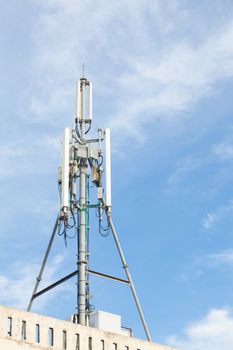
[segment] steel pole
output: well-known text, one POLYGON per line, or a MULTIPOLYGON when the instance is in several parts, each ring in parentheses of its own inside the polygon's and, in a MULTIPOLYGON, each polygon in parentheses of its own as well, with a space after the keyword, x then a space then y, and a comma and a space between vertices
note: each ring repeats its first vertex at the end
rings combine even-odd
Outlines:
POLYGON ((117 233, 114 226, 109 212, 107 212, 107 216, 110 227, 120 256, 123 266, 124 269, 129 282, 130 287, 135 301, 140 317, 145 331, 148 341, 152 341, 143 313, 134 285, 132 278, 130 274, 128 266, 122 249, 117 233))
MULTIPOLYGON (((78 319, 78 323, 82 325, 86 325, 86 293, 87 265, 86 242, 86 159, 81 159, 80 164, 80 194, 79 203, 80 207, 79 209, 80 215, 79 226, 78 249, 78 268, 79 272, 78 277, 78 312, 79 316, 78 319)), ((81 106, 80 123, 81 139, 84 144, 85 142, 85 129, 84 110, 85 100, 83 84, 81 79, 81 106)))
POLYGON ((86 161, 82 160, 80 167, 80 212, 79 229, 78 252, 78 267, 79 271, 78 278, 78 306, 79 320, 79 324, 86 325, 86 278, 87 274, 86 271, 87 267, 86 244, 86 213, 85 215, 86 207, 86 161))
POLYGON ((34 298, 34 296, 37 292, 39 285, 42 279, 42 275, 48 258, 52 245, 54 239, 58 226, 59 220, 59 216, 58 216, 55 223, 47 248, 42 263, 39 273, 38 277, 36 278, 36 282, 31 298, 27 308, 27 311, 30 311, 31 309, 34 298))

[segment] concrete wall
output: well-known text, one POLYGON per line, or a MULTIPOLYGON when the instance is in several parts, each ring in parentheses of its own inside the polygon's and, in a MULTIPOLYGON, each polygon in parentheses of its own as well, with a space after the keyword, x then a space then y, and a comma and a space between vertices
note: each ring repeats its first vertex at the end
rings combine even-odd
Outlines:
POLYGON ((172 348, 125 336, 99 330, 91 327, 87 327, 74 324, 68 321, 59 320, 49 317, 2 306, 0 306, 0 350, 7 350, 53 349, 60 350, 172 350, 172 348), (53 339, 51 345, 51 337, 53 339))

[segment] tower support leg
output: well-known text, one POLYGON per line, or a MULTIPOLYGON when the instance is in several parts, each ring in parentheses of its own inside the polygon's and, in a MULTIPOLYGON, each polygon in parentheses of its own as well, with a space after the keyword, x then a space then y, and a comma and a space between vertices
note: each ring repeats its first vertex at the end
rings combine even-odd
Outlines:
POLYGON ((145 319, 136 291, 127 263, 117 234, 111 218, 110 213, 107 212, 107 216, 110 227, 120 256, 128 281, 137 307, 146 335, 148 340, 152 341, 145 319))
POLYGON ((31 298, 27 308, 27 311, 31 311, 32 303, 33 305, 34 296, 37 292, 39 285, 42 279, 42 277, 46 263, 47 263, 48 258, 53 242, 59 223, 59 216, 58 216, 55 223, 47 248, 44 256, 40 270, 37 279, 36 277, 36 282, 31 298))

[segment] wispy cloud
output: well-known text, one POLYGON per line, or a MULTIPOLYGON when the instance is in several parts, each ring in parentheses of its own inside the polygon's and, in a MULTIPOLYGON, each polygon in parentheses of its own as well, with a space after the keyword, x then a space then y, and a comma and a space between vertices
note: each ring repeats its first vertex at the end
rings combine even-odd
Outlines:
POLYGON ((233 200, 229 200, 226 205, 221 206, 214 211, 212 212, 207 213, 201 220, 201 224, 202 228, 206 231, 212 230, 218 222, 224 220, 229 214, 233 212, 233 200))
POLYGON ((232 159, 233 157, 233 143, 228 141, 229 142, 224 142, 217 144, 213 146, 213 153, 217 156, 218 156, 220 160, 232 159))
MULTIPOLYGON (((25 261, 17 261, 8 268, 8 274, 0 274, 0 303, 21 309, 25 309, 30 299, 33 288, 35 284, 35 279, 38 273, 40 266, 38 263, 34 263, 25 261)), ((41 286, 49 285, 54 279, 59 271, 60 266, 64 258, 63 256, 57 254, 52 260, 47 269, 41 286)), ((37 304, 36 308, 41 311, 45 306, 50 299, 53 294, 49 293, 42 299, 37 304)))
POLYGON ((224 251, 223 251, 211 254, 208 254, 202 259, 204 264, 208 266, 208 267, 217 268, 223 268, 221 267, 228 268, 232 268, 233 266, 233 250, 226 250, 224 251))
POLYGON ((25 155, 25 150, 22 146, 15 142, 11 142, 10 144, 7 144, 0 146, 0 165, 1 163, 0 172, 0 177, 7 177, 14 174, 16 166, 20 171, 22 168, 22 163, 21 161, 26 158, 24 158, 26 154, 25 155))
POLYGON ((183 282, 187 282, 201 278, 212 271, 216 273, 220 271, 223 272, 223 271, 228 272, 232 275, 233 267, 233 249, 228 249, 224 250, 218 251, 211 253, 209 253, 197 256, 190 264, 185 264, 179 277, 183 282))
POLYGON ((20 149, 13 144, 12 146, 12 144, 8 146, 5 145, 0 147, 0 158, 5 157, 17 157, 22 156, 24 152, 22 151, 24 150, 20 149))
MULTIPOLYGON (((27 195, 23 197, 25 204, 24 208, 21 209, 21 213, 24 214, 29 215, 27 214, 34 215, 42 215, 46 216, 48 215, 49 217, 53 214, 55 217, 58 212, 59 206, 59 197, 56 199, 52 200, 44 197, 37 194, 33 198, 27 195)), ((18 201, 16 204, 19 205, 18 201)))
POLYGON ((233 317, 232 310, 227 308, 221 309, 214 309, 210 310, 206 316, 200 320, 195 322, 190 323, 184 330, 182 335, 173 335, 168 337, 167 341, 171 346, 175 346, 183 350, 231 350, 233 342, 233 317))
POLYGON ((47 162, 48 158, 53 159, 58 159, 61 137, 56 136, 50 136, 46 134, 37 138, 31 135, 27 135, 14 141, 6 143, 5 145, 0 146, 0 178, 11 176, 16 176, 28 174, 39 173, 44 173, 48 172, 49 163, 47 162), (37 160, 36 165, 34 162, 35 158, 37 160))
POLYGON ((224 79, 231 78, 233 74, 233 68, 232 59, 228 58, 233 56, 233 47, 232 43, 233 35, 233 24, 230 23, 218 34, 211 35, 203 42, 198 45, 192 43, 185 39, 172 45, 164 46, 162 54, 157 60, 153 57, 132 57, 130 61, 130 73, 125 73, 121 78, 121 85, 123 89, 127 91, 126 96, 130 93, 132 97, 123 102, 124 106, 119 112, 118 116, 114 119, 113 126, 120 126, 124 122, 129 128, 129 132, 132 127, 136 129, 155 118, 162 118, 166 120, 179 116, 184 111, 190 110, 194 104, 198 102, 202 98, 215 92, 215 83, 224 79), (141 81, 146 88, 141 90, 141 81), (138 117, 143 114, 143 118, 138 117), (135 104, 135 97, 137 101, 135 104))
POLYGON ((111 126, 116 137, 130 136, 140 141, 146 139, 146 134, 141 132, 144 125, 156 119, 171 120, 188 110, 202 98, 216 91, 216 82, 233 77, 233 23, 229 20, 222 22, 217 31, 214 27, 203 37, 201 34, 207 22, 199 22, 198 36, 190 35, 189 29, 190 21, 193 15, 190 8, 181 5, 179 0, 171 3, 143 1, 116 1, 107 3, 100 0, 96 1, 94 13, 92 9, 92 2, 79 3, 72 1, 60 1, 41 2, 41 11, 33 31, 33 37, 35 50, 32 61, 33 73, 33 80, 26 93, 24 103, 29 105, 35 119, 54 123, 65 114, 73 114, 74 108, 67 107, 74 105, 74 76, 79 76, 80 67, 84 60, 87 64, 89 76, 93 79, 96 87, 95 94, 100 98, 111 102, 111 113, 107 110, 101 112, 101 119, 111 126), (108 29, 111 22, 111 30, 108 29))
POLYGON ((202 227, 206 230, 210 230, 219 219, 219 217, 218 212, 214 212, 216 213, 210 213, 206 214, 206 216, 202 218, 201 223, 202 227))
POLYGON ((201 160, 195 159, 191 158, 193 157, 189 157, 187 158, 186 158, 182 165, 181 165, 170 175, 168 179, 167 184, 171 186, 174 185, 176 185, 183 181, 185 177, 186 177, 191 173, 198 169, 199 168, 201 164, 201 160))

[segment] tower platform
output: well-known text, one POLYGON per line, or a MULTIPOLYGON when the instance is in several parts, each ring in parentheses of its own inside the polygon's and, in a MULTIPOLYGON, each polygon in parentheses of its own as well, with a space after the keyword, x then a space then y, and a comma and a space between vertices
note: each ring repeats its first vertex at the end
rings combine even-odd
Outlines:
POLYGON ((78 350, 175 350, 174 348, 127 336, 105 331, 95 328, 53 318, 30 312, 23 311, 16 309, 3 306, 0 306, 0 350, 29 350, 33 349, 78 350))

